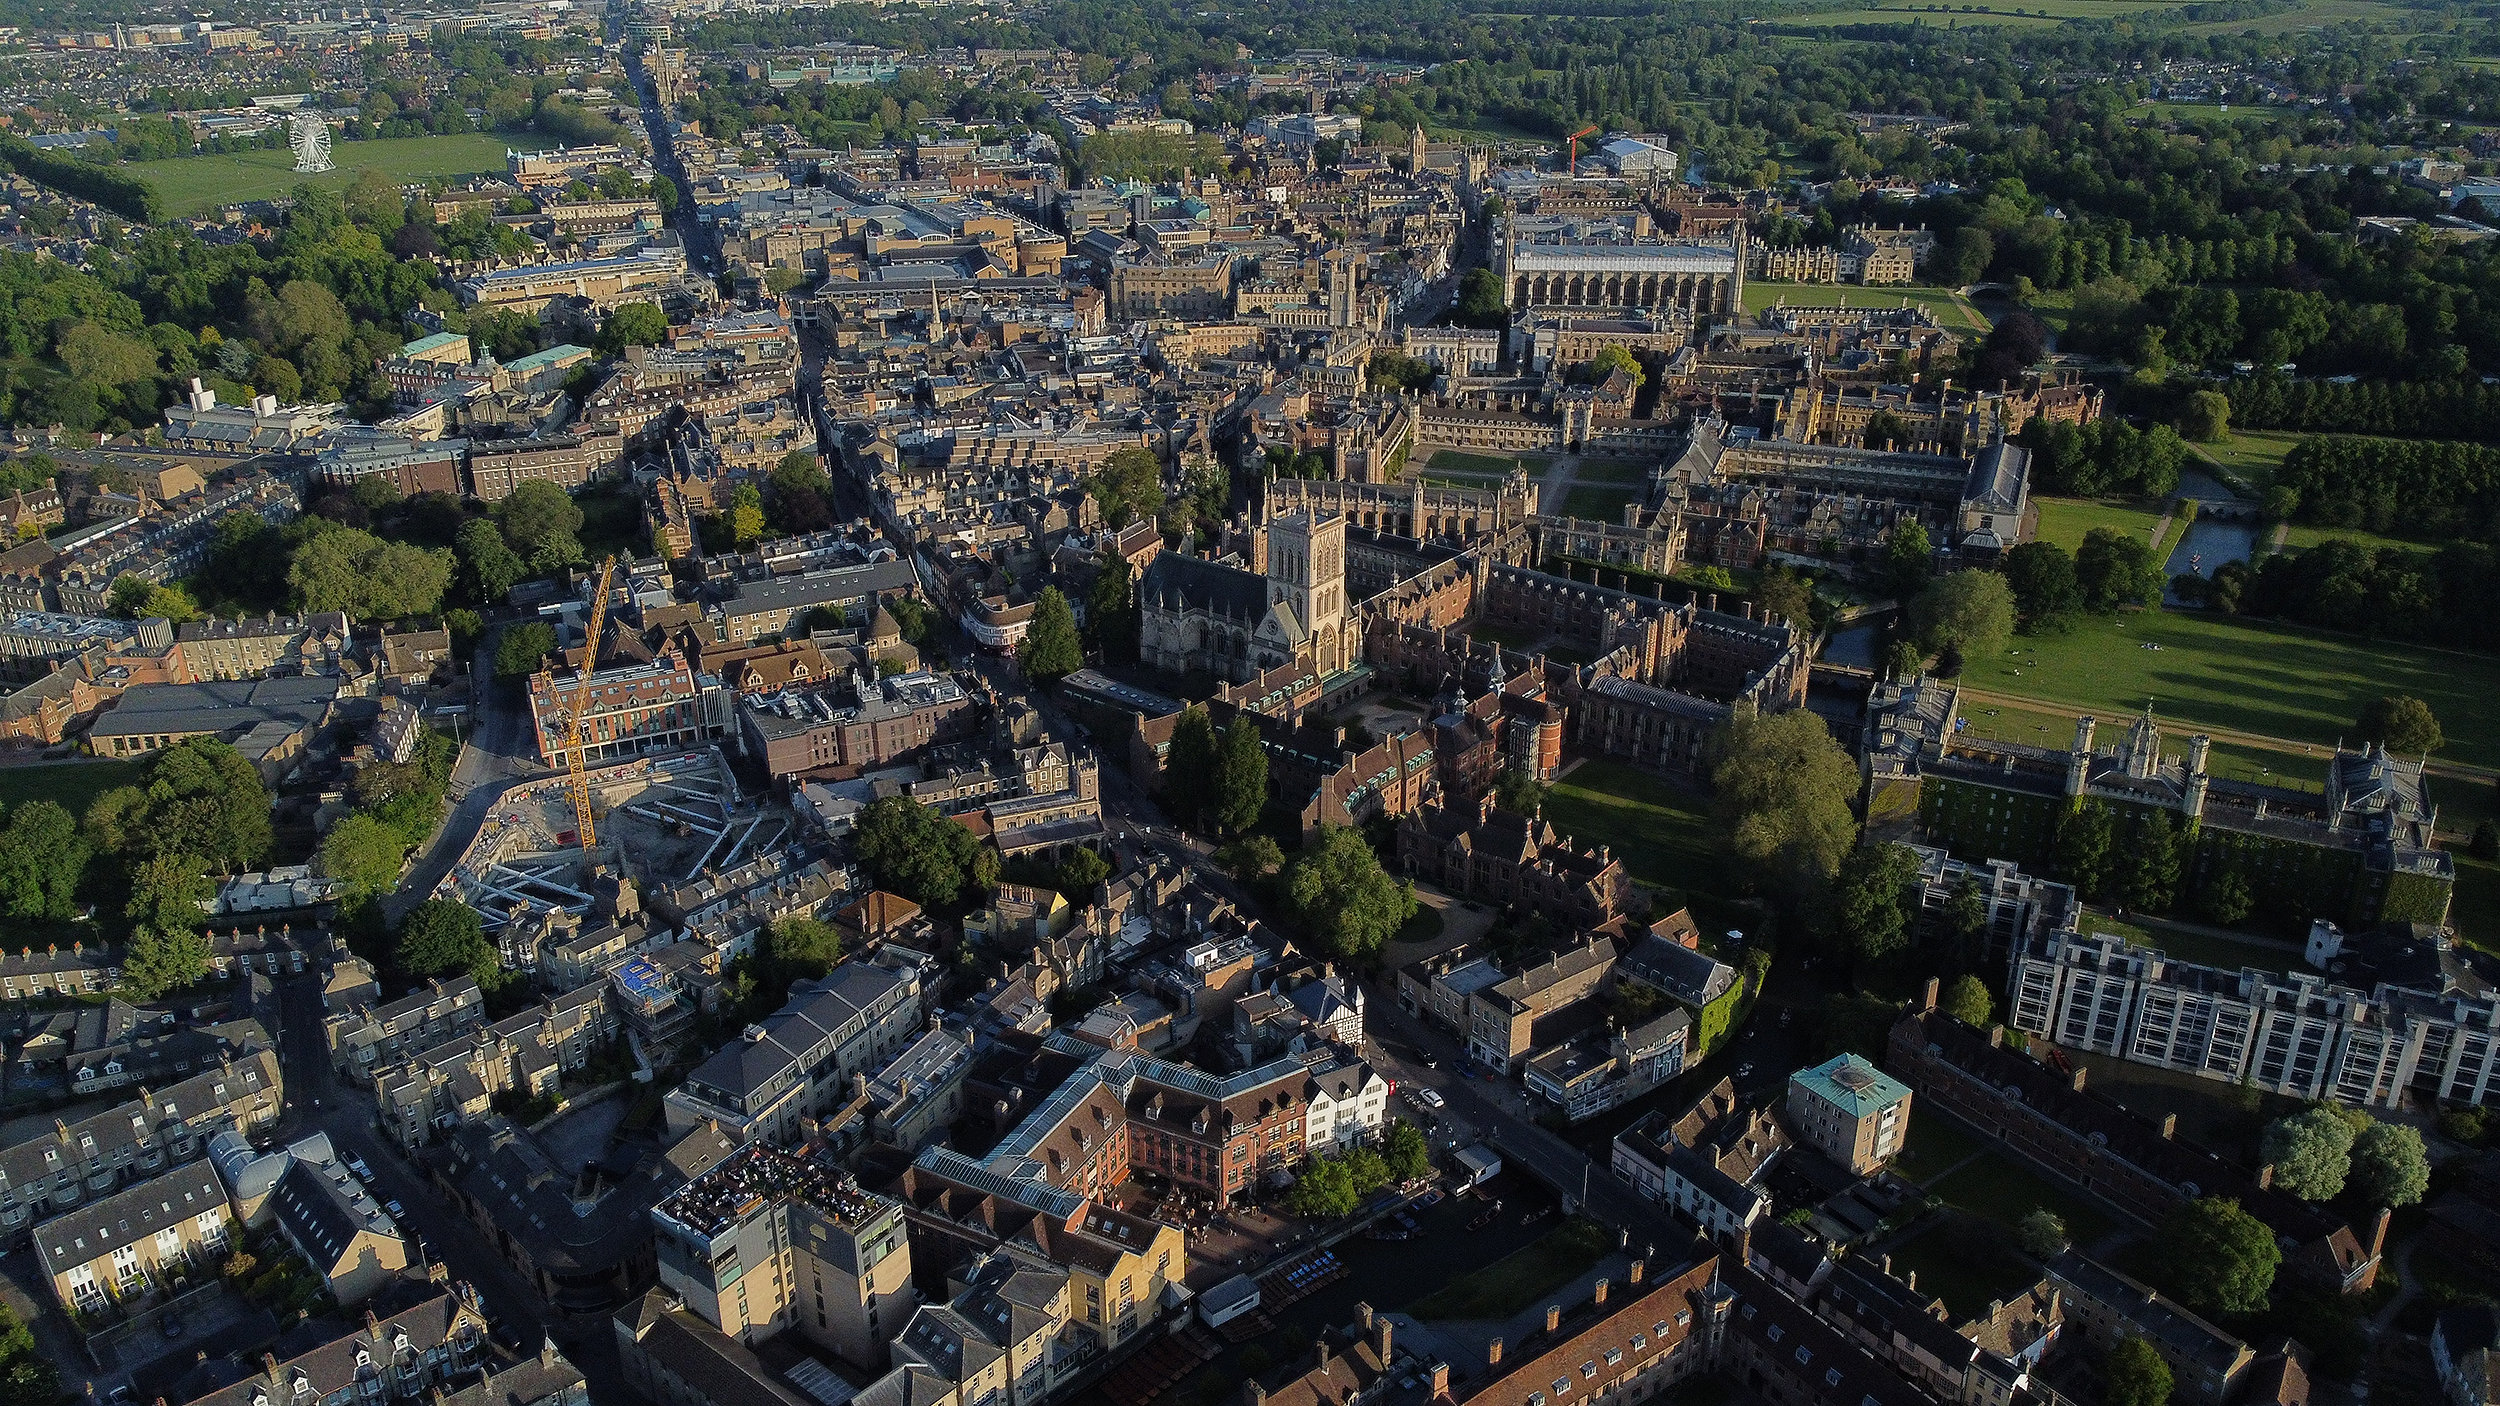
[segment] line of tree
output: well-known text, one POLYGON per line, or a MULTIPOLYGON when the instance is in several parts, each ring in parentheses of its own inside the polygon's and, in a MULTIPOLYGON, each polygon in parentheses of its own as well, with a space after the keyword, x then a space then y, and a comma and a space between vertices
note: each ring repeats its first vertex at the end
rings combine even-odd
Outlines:
POLYGON ((2480 543, 2456 543, 2434 552, 2368 547, 2343 539, 2331 539, 2298 553, 2269 555, 2255 565, 2228 562, 2205 581, 2184 574, 2173 583, 2183 597, 2212 610, 2368 634, 2380 638, 2428 642, 2484 650, 2500 650, 2500 617, 2490 606, 2500 595, 2500 550, 2480 543))
POLYGON ((16 137, 0 137, 0 161, 32 181, 108 209, 140 224, 157 224, 167 217, 161 197, 151 185, 135 175, 75 156, 38 148, 16 137))
POLYGON ((2334 436, 2303 439, 2287 454, 2267 493, 2268 516, 2299 522, 2432 539, 2461 538, 2500 542, 2500 448, 2451 440, 2388 440, 2334 436))
POLYGON ((2500 386, 2457 380, 2409 381, 2374 379, 2351 382, 2258 375, 2234 379, 2223 386, 2231 402, 2230 421, 2242 429, 2412 437, 2430 435, 2500 442, 2500 386))

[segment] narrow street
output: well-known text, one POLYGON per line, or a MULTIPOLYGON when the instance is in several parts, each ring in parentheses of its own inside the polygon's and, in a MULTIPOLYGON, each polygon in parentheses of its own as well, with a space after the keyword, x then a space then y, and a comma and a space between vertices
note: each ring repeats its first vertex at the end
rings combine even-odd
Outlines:
POLYGON ((490 1321, 502 1336, 527 1351, 548 1331, 584 1376, 597 1402, 629 1400, 606 1317, 581 1319, 552 1314, 531 1285, 506 1263, 477 1229, 431 1190, 422 1173, 377 1131, 369 1092, 351 1089, 337 1080, 328 1058, 318 980, 309 977, 284 983, 280 991, 279 1054, 286 1085, 286 1112, 279 1128, 282 1141, 324 1131, 340 1155, 361 1157, 372 1170, 371 1190, 382 1200, 398 1200, 407 1211, 402 1223, 414 1230, 429 1254, 440 1259, 453 1278, 473 1284, 484 1298, 490 1321))

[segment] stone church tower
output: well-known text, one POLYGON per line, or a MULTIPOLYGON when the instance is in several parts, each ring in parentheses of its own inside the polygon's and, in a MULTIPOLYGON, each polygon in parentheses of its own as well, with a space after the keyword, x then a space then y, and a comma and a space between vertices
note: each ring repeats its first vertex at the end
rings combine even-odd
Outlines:
POLYGON ((1342 514, 1304 510, 1287 513, 1268 523, 1268 598, 1271 606, 1282 606, 1306 633, 1312 662, 1323 678, 1353 663, 1346 641, 1349 611, 1344 582, 1347 518, 1342 514))

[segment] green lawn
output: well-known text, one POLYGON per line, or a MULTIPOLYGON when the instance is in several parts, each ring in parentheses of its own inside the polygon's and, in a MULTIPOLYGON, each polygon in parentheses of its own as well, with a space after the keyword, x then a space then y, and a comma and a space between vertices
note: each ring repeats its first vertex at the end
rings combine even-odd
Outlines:
POLYGON ((2341 540, 2369 550, 2393 549, 2425 554, 2437 551, 2438 545, 2385 536, 2354 528, 2332 528, 2296 523, 2285 524, 2283 544, 2285 550, 2291 552, 2306 550, 2329 540, 2341 540))
POLYGON ((1668 888, 1715 890, 1723 887, 1727 861, 1720 850, 1707 799, 1616 759, 1590 758, 1553 786, 1545 802, 1545 818, 1583 844, 1608 843, 1635 881, 1668 888))
POLYGON ((2046 28, 2064 23, 2058 18, 2016 14, 2010 10, 1972 10, 1960 7, 1904 5, 1780 17, 1781 24, 1834 28, 1866 24, 1904 24, 1923 23, 1939 30, 1988 27, 2046 28))
POLYGON ((2500 863, 2473 859, 2458 851, 2455 855, 2457 876, 2451 910, 2451 922, 2466 942, 2486 952, 2500 953, 2500 863))
POLYGON ((1924 1183, 1949 1171, 1966 1159, 1982 1151, 1986 1145, 1982 1140, 1945 1116, 1914 1106, 1907 1145, 1893 1163, 1893 1170, 1914 1183, 1924 1183))
POLYGON ((1467 632, 1474 640, 1493 643, 1514 651, 1523 651, 1544 637, 1546 632, 1541 631, 1503 627, 1480 623, 1468 627, 1467 632))
POLYGON ((1918 1293, 1942 1299, 1958 1321, 1985 1315, 1990 1302, 2010 1300, 2039 1279, 2038 1268, 2006 1245, 2004 1233, 1974 1219, 1947 1216, 1914 1238, 1887 1251, 1894 1275, 1914 1281, 1918 1293))
POLYGON ((1619 524, 1623 520, 1623 508, 1641 494, 1635 486, 1583 483, 1570 488, 1561 506, 1562 515, 1619 524))
POLYGON ((1749 316, 1780 303, 1801 308, 1823 308, 1894 309, 1906 302, 1928 308, 1941 325, 1985 332, 1989 322, 1954 291, 1948 289, 1916 286, 1867 286, 1788 283, 1748 279, 1742 293, 1742 311, 1749 316))
POLYGON ((2087 1074, 2088 1086, 2120 1102, 2139 1115, 2158 1122, 2167 1115, 2177 1115, 2176 1137, 2227 1158, 2244 1159, 2254 1150, 2251 1145, 2267 1120, 2298 1109, 2300 1101, 2192 1074, 2080 1051, 2068 1051, 2069 1057, 2087 1074))
POLYGON ((2203 932, 2193 931, 2156 919, 2121 920, 2088 910, 2081 917, 2078 924, 2083 931, 2121 935, 2130 945, 2158 949, 2173 959, 2235 971, 2246 965, 2281 974, 2302 966, 2296 953, 2264 943, 2241 942, 2203 932))
POLYGON ((1499 1320, 1525 1309, 1541 1297, 1586 1272, 1605 1255, 1614 1238, 1603 1226, 1576 1216, 1525 1247, 1453 1281, 1411 1305, 1408 1311, 1421 1320, 1499 1320))
POLYGON ((1617 460, 1583 459, 1574 471, 1575 482, 1582 484, 1616 484, 1639 485, 1645 483, 1650 470, 1642 463, 1617 460))
POLYGON ((2024 637, 2012 654, 1972 662, 1962 681, 1970 687, 2089 711, 2108 724, 2139 713, 2150 698, 2158 717, 2183 730, 2199 723, 2314 746, 2318 767, 2338 737, 2349 737, 2364 704, 2383 693, 2413 694, 2429 703, 2448 735, 2444 759, 2484 767, 2500 766, 2500 712, 2489 701, 2500 694, 2500 659, 2482 655, 2395 646, 2283 624, 2182 611, 2134 611, 2083 621, 2064 634, 2024 637))
POLYGON ((104 791, 120 786, 138 784, 145 773, 144 762, 98 760, 0 767, 0 812, 31 800, 46 799, 60 804, 74 816, 83 816, 90 803, 104 791))
POLYGON ((2276 431, 2232 431, 2219 443, 2192 445, 2193 450, 2220 468, 2248 482, 2252 488, 2262 492, 2292 448, 2307 436, 2298 432, 2276 431))
POLYGON ((1524 468, 1531 476, 1542 475, 1551 464, 1551 456, 1531 454, 1512 456, 1482 455, 1459 450, 1444 449, 1433 451, 1425 462, 1430 471, 1492 474, 1498 476, 1506 475, 1515 467, 1524 468))
POLYGON ((2000 1151, 1991 1150, 1927 1189, 1930 1193, 1953 1205, 2013 1229, 2031 1210, 2046 1207, 2063 1219, 2072 1242, 2090 1246, 2114 1226, 2109 1216, 2070 1191, 2043 1178, 2000 1151))
POLYGON ((2281 34, 2345 23, 2402 23, 2423 13, 2375 0, 2315 0, 2302 8, 2248 20, 2224 20, 2182 26, 2174 32, 2193 35, 2258 33, 2281 34))
POLYGON ((2290 115, 2299 110, 2291 107, 2259 104, 2228 105, 2213 103, 2146 101, 2127 111, 2127 117, 2141 116, 2162 119, 2219 119, 2236 122, 2265 120, 2290 115))
POLYGON ((2071 552, 2079 548, 2088 532, 2095 528, 2113 528, 2130 534, 2138 541, 2150 542, 2152 528, 2162 515, 2158 510, 2132 501, 2045 497, 2035 498, 2038 509, 2038 540, 2053 543, 2071 552))
POLYGON ((283 150, 195 156, 129 164, 128 170, 153 185, 165 200, 168 212, 176 217, 205 212, 224 204, 285 196, 301 184, 346 188, 368 167, 403 182, 506 171, 506 151, 515 147, 534 149, 547 143, 495 134, 465 134, 333 143, 335 171, 317 176, 296 175, 291 152, 283 150))
MULTIPOLYGON (((2323 791, 2323 764, 2294 744, 2288 750, 2217 740, 2209 749, 2208 772, 2222 778, 2317 792, 2323 791)), ((1972 701, 1961 709, 1967 736, 2062 748, 2071 742, 2077 710, 2025 707, 2016 704, 1972 701)), ((2185 756, 2190 734, 2173 728, 2161 736, 2164 755, 2185 756)), ((2458 802, 2443 800, 2442 833, 2449 829, 2447 807, 2458 802)), ((2443 786, 2443 795, 2453 796, 2460 787, 2443 786)))

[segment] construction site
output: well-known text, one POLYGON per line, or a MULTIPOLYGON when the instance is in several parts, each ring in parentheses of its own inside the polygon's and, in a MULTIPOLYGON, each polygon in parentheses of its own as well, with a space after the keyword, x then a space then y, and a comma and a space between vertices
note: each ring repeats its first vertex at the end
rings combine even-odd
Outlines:
POLYGON ((587 769, 580 775, 592 833, 586 845, 571 776, 561 772, 511 788, 433 894, 477 910, 490 930, 527 915, 560 910, 580 915, 591 909, 593 873, 601 867, 636 880, 645 890, 675 885, 707 869, 724 868, 781 843, 789 834, 790 816, 778 806, 760 806, 744 800, 728 765, 716 750, 706 747, 587 769))

